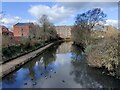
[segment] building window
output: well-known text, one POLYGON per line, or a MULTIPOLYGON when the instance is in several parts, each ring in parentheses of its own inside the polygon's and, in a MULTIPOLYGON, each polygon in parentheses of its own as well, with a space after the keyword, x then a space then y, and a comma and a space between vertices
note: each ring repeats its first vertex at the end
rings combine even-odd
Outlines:
POLYGON ((21 28, 21 31, 23 37, 23 28, 21 28))
POLYGON ((22 35, 23 37, 23 32, 22 35))

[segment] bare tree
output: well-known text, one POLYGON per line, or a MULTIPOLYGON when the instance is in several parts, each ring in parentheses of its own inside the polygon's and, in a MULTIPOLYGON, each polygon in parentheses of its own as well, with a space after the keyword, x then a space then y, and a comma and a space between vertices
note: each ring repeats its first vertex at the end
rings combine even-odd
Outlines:
POLYGON ((105 21, 106 14, 99 8, 95 8, 93 9, 81 14, 78 14, 75 18, 75 23, 73 28, 72 29, 72 37, 74 41, 75 42, 79 44, 82 43, 84 45, 90 44, 91 38, 90 40, 91 36, 90 38, 91 34, 91 30, 97 25, 100 25, 100 23, 105 21))
POLYGON ((47 15, 42 15, 38 20, 39 23, 42 28, 44 34, 43 38, 44 36, 44 44, 46 40, 47 41, 50 40, 54 38, 55 39, 57 35, 57 33, 53 24, 53 23, 50 22, 47 15))
POLYGON ((39 23, 43 30, 44 36, 44 45, 45 43, 46 35, 48 24, 49 22, 47 21, 49 21, 47 15, 42 15, 38 20, 39 23))

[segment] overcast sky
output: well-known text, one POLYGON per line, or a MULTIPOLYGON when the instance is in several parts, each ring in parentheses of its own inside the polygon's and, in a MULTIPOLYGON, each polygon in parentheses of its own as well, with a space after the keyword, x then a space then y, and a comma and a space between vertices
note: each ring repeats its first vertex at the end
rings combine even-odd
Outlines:
POLYGON ((50 21, 56 25, 73 25, 74 23, 74 19, 76 15, 87 11, 88 10, 98 7, 102 9, 107 15, 107 25, 111 25, 117 27, 118 19, 118 3, 116 2, 84 2, 2 2, 2 11, 3 11, 5 15, 4 16, 1 20, 6 26, 10 27, 16 23, 19 22, 36 22, 38 18, 39 17, 44 14, 48 15, 50 21))

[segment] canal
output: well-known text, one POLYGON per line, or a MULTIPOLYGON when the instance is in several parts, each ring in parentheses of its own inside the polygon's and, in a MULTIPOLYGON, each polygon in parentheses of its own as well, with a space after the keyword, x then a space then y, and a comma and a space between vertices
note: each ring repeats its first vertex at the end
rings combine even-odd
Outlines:
POLYGON ((2 83, 2 88, 109 88, 120 88, 120 80, 118 80, 112 77, 102 74, 102 70, 94 68, 89 67, 87 64, 86 56, 85 55, 81 50, 79 47, 72 45, 72 43, 70 42, 66 42, 52 46, 49 48, 42 54, 35 58, 30 62, 26 64, 18 70, 15 71, 4 78, 3 79, 1 83, 2 83))

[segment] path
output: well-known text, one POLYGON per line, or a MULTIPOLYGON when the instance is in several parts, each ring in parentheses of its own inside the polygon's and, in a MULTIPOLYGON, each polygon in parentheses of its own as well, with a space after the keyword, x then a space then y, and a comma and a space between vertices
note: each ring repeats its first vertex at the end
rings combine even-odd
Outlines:
POLYGON ((32 59, 32 58, 36 57, 38 53, 40 53, 44 50, 53 45, 55 43, 51 43, 37 50, 22 56, 17 58, 5 63, 0 65, 0 70, 1 68, 0 73, 0 77, 3 77, 13 71, 21 66, 32 59))

